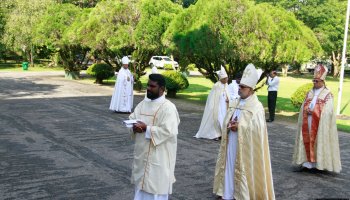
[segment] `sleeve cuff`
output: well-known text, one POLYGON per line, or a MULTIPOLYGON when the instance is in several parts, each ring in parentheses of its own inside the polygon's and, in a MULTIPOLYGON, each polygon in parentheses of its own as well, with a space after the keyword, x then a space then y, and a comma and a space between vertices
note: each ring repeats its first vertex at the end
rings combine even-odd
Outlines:
POLYGON ((151 127, 149 126, 147 126, 145 134, 145 138, 147 139, 151 139, 151 127))

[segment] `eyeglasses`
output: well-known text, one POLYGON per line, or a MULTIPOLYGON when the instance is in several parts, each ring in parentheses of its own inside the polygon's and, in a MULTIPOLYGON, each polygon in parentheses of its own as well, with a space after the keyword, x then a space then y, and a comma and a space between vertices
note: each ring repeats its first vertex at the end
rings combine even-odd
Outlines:
POLYGON ((313 84, 314 83, 322 82, 322 80, 312 80, 313 84))

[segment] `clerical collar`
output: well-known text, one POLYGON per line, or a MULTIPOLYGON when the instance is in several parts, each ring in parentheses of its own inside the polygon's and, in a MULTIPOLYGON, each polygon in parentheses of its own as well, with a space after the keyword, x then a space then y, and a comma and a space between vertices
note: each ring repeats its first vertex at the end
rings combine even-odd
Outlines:
POLYGON ((244 103, 250 99, 253 95, 251 95, 245 99, 240 99, 240 102, 244 103))
POLYGON ((325 89, 325 86, 322 87, 317 89, 314 89, 313 91, 316 96, 317 95, 324 89, 325 89))
POLYGON ((163 93, 163 95, 159 97, 156 99, 152 100, 148 98, 147 97, 146 95, 144 100, 148 102, 161 102, 165 100, 165 96, 163 93))

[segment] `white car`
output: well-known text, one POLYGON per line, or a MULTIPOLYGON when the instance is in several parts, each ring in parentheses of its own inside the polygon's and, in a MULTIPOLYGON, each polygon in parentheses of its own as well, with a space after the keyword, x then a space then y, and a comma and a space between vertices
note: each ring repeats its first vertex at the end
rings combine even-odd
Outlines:
POLYGON ((157 68, 161 68, 164 69, 164 65, 167 64, 171 64, 175 69, 173 70, 177 70, 179 66, 177 62, 172 60, 167 56, 152 56, 152 57, 149 62, 149 64, 151 67, 156 66, 157 68))
POLYGON ((315 67, 319 64, 318 63, 322 64, 328 68, 328 73, 331 73, 332 67, 332 61, 328 59, 326 60, 320 60, 314 59, 316 60, 312 60, 307 63, 306 64, 306 70, 310 72, 314 72, 315 67))

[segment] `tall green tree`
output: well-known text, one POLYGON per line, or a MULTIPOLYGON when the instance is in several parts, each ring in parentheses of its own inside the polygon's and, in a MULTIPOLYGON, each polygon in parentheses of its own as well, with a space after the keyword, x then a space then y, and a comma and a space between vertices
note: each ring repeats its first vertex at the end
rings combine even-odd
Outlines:
POLYGON ((0 5, 0 59, 4 59, 6 62, 6 58, 7 54, 13 53, 11 51, 6 45, 6 44, 4 40, 3 41, 6 28, 6 24, 10 14, 15 6, 14 2, 11 0, 3 0, 0 5))
POLYGON ((47 8, 55 2, 52 0, 44 0, 40 1, 34 0, 14 0, 14 7, 8 17, 5 28, 4 41, 7 46, 15 50, 21 50, 29 59, 32 65, 34 64, 34 57, 35 47, 33 43, 33 36, 34 38, 33 28, 39 21, 40 17, 45 13, 47 8))
POLYGON ((148 62, 153 55, 158 55, 171 54, 167 46, 162 43, 162 39, 170 23, 175 17, 182 9, 180 5, 173 3, 169 0, 141 0, 138 5, 140 14, 140 18, 135 30, 134 34, 134 38, 136 50, 133 55, 137 62, 135 63, 138 70, 138 76, 142 75, 145 69, 145 68, 149 66, 148 62))
POLYGON ((95 7, 97 3, 101 1, 102 0, 56 0, 57 3, 70 3, 75 5, 81 8, 90 8, 95 7))
MULTIPOLYGON (((0 38, 3 38, 4 30, 5 30, 6 18, 5 14, 6 10, 6 9, 1 3, 0 10, 0 38)), ((4 55, 6 50, 5 46, 2 42, 1 40, 0 42, 0 59, 4 59, 4 55)))
POLYGON ((218 80, 215 71, 219 70, 221 65, 225 67, 228 74, 232 77, 237 71, 242 71, 247 64, 251 62, 267 71, 276 67, 281 64, 294 62, 299 63, 309 59, 320 50, 320 46, 312 31, 285 10, 276 8, 267 4, 263 4, 255 5, 249 1, 241 1, 225 0, 221 1, 199 0, 195 5, 186 9, 174 19, 167 31, 167 36, 169 47, 180 54, 181 62, 185 63, 195 63, 201 73, 214 82, 218 80))
POLYGON ((238 29, 234 30, 232 34, 234 35, 238 35, 237 44, 238 49, 241 60, 245 60, 260 64, 264 69, 268 71, 277 67, 282 64, 292 63, 298 66, 303 63, 311 59, 315 55, 321 55, 322 50, 320 45, 311 29, 304 25, 301 21, 297 20, 293 14, 287 12, 283 9, 272 6, 268 4, 259 4, 250 7, 237 24, 238 29))
POLYGON ((129 55, 135 50, 133 38, 134 31, 139 17, 138 11, 133 0, 121 1, 107 0, 99 2, 88 15, 84 15, 86 19, 82 21, 80 19, 73 24, 68 34, 71 41, 75 43, 78 42, 91 49, 92 54, 97 58, 112 66, 116 65, 116 70, 120 70, 121 64, 120 59, 125 55, 129 55))
POLYGON ((80 44, 76 43, 72 43, 68 40, 66 35, 69 27, 80 14, 82 9, 72 4, 59 4, 55 3, 48 7, 47 12, 41 16, 40 21, 35 27, 35 36, 33 41, 38 45, 42 46, 44 45, 52 48, 56 51, 58 58, 56 61, 60 64, 62 64, 66 71, 79 71, 81 66, 82 61, 86 51, 80 44))
POLYGON ((283 0, 279 1, 271 0, 255 0, 259 3, 263 2, 267 2, 273 5, 282 7, 289 11, 294 13, 297 18, 305 23, 309 27, 312 29, 320 43, 324 52, 324 57, 332 59, 333 65, 333 75, 338 77, 339 73, 341 54, 343 42, 344 34, 344 30, 346 10, 347 1, 343 0, 310 0, 306 1, 292 0, 283 0))
POLYGON ((341 55, 343 44, 344 35, 345 17, 346 13, 347 1, 329 0, 327 1, 317 1, 312 4, 308 4, 304 6, 302 10, 298 12, 297 16, 307 25, 314 31, 318 39, 321 44, 327 58, 331 58, 333 65, 333 77, 339 76, 341 60, 341 55))
POLYGON ((233 41, 231 31, 236 29, 236 23, 250 6, 250 1, 244 1, 225 0, 221 1, 209 0, 200 0, 193 6, 191 6, 176 16, 176 17, 171 23, 166 33, 166 37, 163 42, 167 44, 172 51, 179 55, 180 66, 186 66, 190 63, 194 63, 200 72, 206 77, 215 82, 217 81, 217 77, 215 71, 219 70, 221 65, 223 65, 231 76, 234 72, 242 70, 244 65, 239 58, 238 52, 234 42, 233 41))
POLYGON ((172 0, 172 2, 182 5, 184 8, 188 8, 190 5, 194 5, 197 1, 198 0, 172 0))

